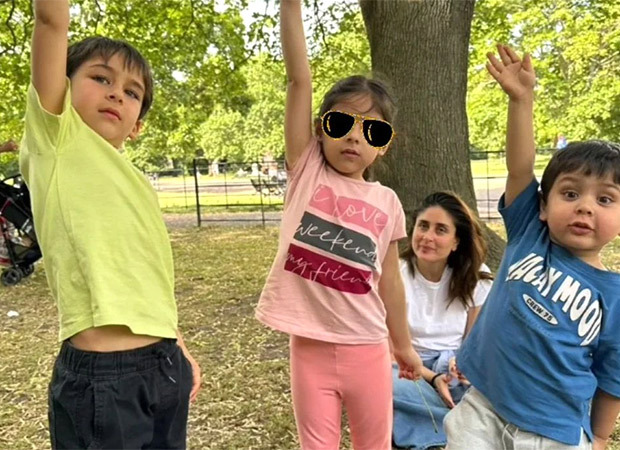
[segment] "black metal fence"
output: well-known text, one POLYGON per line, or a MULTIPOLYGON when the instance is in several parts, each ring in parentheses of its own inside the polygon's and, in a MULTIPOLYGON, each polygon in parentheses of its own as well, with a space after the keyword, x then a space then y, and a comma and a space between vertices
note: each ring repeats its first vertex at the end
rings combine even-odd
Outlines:
POLYGON ((226 162, 211 162, 204 159, 195 159, 191 167, 185 167, 147 174, 157 192, 161 208, 166 213, 195 213, 198 226, 206 223, 237 222, 260 223, 279 222, 286 188, 286 174, 283 161, 226 162))
MULTIPOLYGON (((205 159, 195 159, 190 167, 177 168, 149 174, 152 183, 157 192, 162 210, 169 213, 194 213, 197 225, 226 222, 235 223, 276 223, 280 221, 287 180, 283 160, 243 162, 220 161, 212 162, 205 159)), ((474 187, 479 215, 482 220, 487 221, 497 220, 501 217, 497 212, 497 203, 504 189, 506 174, 504 152, 470 152, 474 187)), ((551 151, 540 150, 537 169, 542 170, 551 151)))

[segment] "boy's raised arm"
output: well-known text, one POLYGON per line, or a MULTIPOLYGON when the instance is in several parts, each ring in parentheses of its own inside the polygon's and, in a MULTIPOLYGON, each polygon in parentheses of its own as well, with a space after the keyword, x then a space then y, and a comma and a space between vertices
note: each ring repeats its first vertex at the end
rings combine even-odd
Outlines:
POLYGON ((53 114, 60 114, 62 110, 63 100, 66 88, 66 73, 67 45, 69 22, 69 5, 68 0, 34 0, 35 21, 32 42, 32 54, 31 58, 32 82, 38 94, 44 109, 53 114))
POLYGON ((306 47, 302 18, 302 11, 301 0, 282 0, 280 11, 282 49, 288 82, 287 87, 287 95, 285 109, 285 120, 284 129, 286 160, 288 167, 292 169, 308 143, 312 136, 312 82, 306 47))
POLYGON ((530 57, 527 53, 522 61, 511 48, 503 45, 498 45, 498 51, 501 61, 491 54, 487 54, 489 61, 487 68, 490 73, 500 85, 509 98, 506 146, 506 161, 508 172, 504 200, 505 206, 509 206, 513 201, 530 183, 534 177, 535 147, 533 125, 533 109, 534 95, 533 90, 536 80, 530 57))

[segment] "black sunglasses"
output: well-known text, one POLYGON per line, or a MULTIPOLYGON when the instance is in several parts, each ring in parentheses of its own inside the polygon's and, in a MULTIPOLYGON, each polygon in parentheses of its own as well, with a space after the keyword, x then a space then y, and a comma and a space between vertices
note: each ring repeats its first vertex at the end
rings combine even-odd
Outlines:
POLYGON ((354 127, 356 122, 362 123, 362 128, 364 137, 370 146, 377 148, 382 148, 388 146, 392 140, 395 134, 390 123, 384 120, 336 110, 328 110, 321 118, 322 129, 325 134, 333 139, 341 139, 347 136, 351 132, 354 127))

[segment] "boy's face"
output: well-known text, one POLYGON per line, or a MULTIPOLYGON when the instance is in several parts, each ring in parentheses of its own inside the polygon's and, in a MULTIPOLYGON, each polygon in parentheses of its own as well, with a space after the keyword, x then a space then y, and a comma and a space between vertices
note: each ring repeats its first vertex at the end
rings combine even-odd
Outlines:
POLYGON ((144 92, 144 84, 142 76, 138 71, 129 71, 124 66, 124 60, 118 55, 114 55, 107 61, 100 57, 95 57, 84 62, 76 71, 71 78, 72 104, 84 122, 98 134, 116 148, 120 148, 127 138, 133 139, 137 137, 142 125, 139 118, 144 92))
POLYGON ((552 241, 565 247, 573 254, 588 263, 599 268, 603 268, 600 258, 599 253, 602 248, 620 234, 620 185, 616 184, 610 174, 602 178, 577 172, 560 174, 553 184, 548 196, 546 203, 541 203, 540 218, 548 224, 552 241))

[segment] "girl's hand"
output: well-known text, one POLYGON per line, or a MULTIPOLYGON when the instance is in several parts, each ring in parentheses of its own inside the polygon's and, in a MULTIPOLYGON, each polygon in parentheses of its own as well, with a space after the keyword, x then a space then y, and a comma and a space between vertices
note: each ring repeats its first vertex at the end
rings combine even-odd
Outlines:
POLYGON ((448 384, 452 377, 448 374, 443 374, 437 377, 434 382, 434 387, 441 398, 444 402, 448 408, 454 408, 455 404, 451 395, 448 384))
POLYGON ((399 378, 404 378, 416 381, 421 378, 423 365, 422 361, 418 354, 414 350, 412 346, 408 346, 404 351, 394 351, 394 358, 399 366, 399 378))
POLYGON ((512 100, 521 100, 532 96, 536 80, 535 72, 532 65, 531 59, 529 54, 524 54, 523 61, 510 47, 499 44, 497 46, 501 61, 496 58, 492 53, 488 53, 487 56, 489 61, 486 66, 488 71, 512 100))

